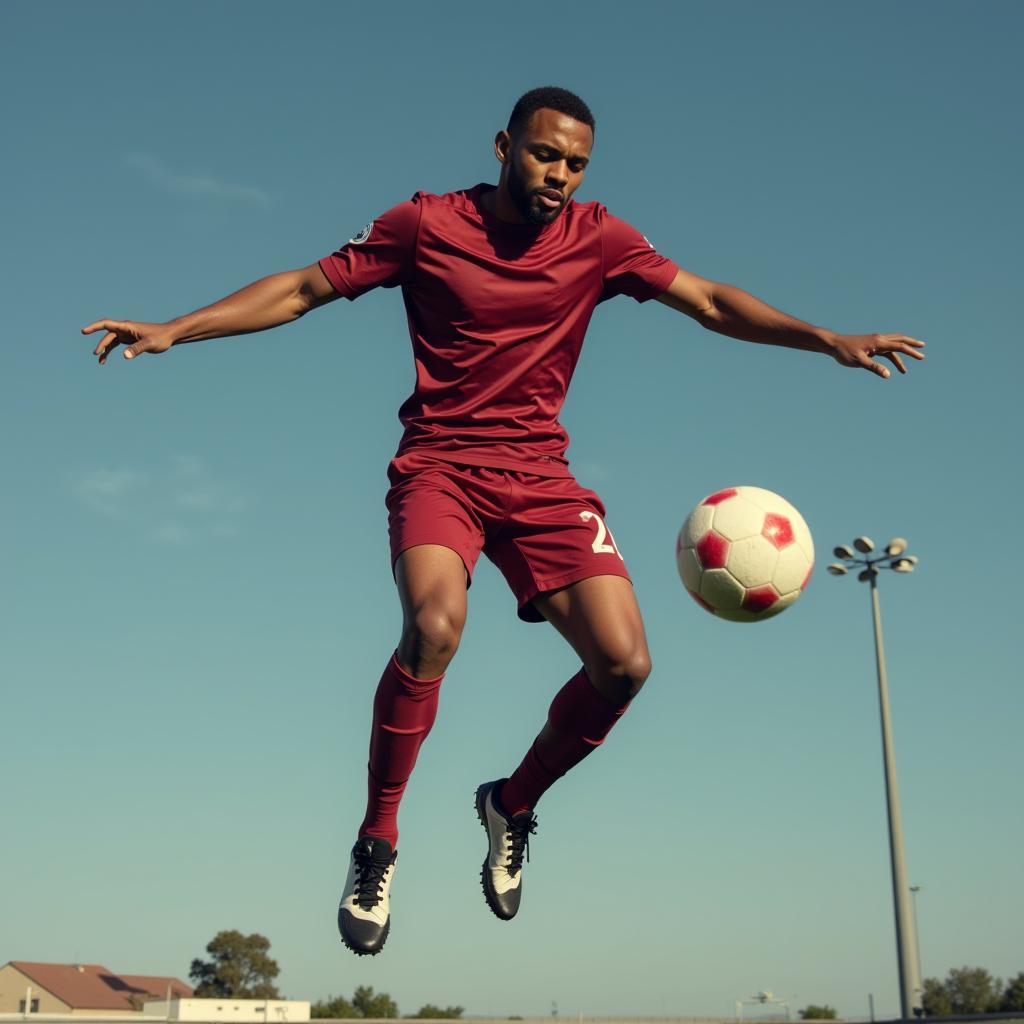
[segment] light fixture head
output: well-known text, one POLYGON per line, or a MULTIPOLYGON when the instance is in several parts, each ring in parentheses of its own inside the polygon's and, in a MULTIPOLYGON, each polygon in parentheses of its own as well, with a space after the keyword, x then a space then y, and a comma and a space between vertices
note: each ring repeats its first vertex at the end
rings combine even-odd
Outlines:
POLYGON ((890 540, 885 549, 885 554, 891 557, 901 555, 907 550, 907 542, 905 538, 897 537, 890 540))
POLYGON ((860 582, 864 582, 877 576, 877 569, 870 567, 863 570, 858 574, 858 579, 860 582))
POLYGON ((854 552, 848 545, 839 545, 832 550, 835 557, 843 559, 850 559, 854 557, 854 552))
POLYGON ((833 563, 827 566, 827 571, 834 576, 840 576, 845 574, 848 572, 848 568, 838 563, 833 563))
POLYGON ((914 571, 914 564, 909 559, 901 558, 892 563, 891 567, 895 572, 908 573, 914 571))
POLYGON ((867 554, 873 551, 875 546, 872 540, 865 536, 859 536, 852 542, 857 551, 867 554))

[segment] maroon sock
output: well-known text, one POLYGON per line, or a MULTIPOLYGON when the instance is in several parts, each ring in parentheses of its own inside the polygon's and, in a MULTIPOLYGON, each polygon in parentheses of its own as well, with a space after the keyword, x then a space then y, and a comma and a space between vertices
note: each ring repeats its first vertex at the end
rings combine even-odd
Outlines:
POLYGON ((398 840, 397 815, 400 802, 421 746, 435 720, 443 674, 435 679, 417 679, 404 671, 393 655, 381 678, 375 695, 368 767, 368 798, 365 816, 359 830, 359 835, 369 835, 385 839, 395 848, 398 840))
POLYGON ((513 816, 533 809, 541 796, 554 782, 601 744, 628 706, 628 702, 620 707, 613 706, 591 684, 582 668, 558 693, 550 706, 547 723, 514 773, 502 786, 499 801, 506 814, 513 816))

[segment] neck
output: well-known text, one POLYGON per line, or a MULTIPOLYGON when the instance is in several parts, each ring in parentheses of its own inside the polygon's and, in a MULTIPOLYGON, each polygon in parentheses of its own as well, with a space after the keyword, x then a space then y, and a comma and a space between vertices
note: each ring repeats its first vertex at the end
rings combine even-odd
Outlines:
POLYGON ((494 191, 486 193, 480 198, 487 211, 502 221, 517 224, 529 223, 520 213, 510 196, 503 175, 494 191))

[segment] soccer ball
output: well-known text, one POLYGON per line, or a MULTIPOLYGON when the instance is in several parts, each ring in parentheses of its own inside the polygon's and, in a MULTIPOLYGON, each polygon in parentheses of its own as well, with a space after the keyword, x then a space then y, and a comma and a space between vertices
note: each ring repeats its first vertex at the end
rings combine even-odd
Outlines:
POLYGON ((803 517, 787 500, 768 490, 750 485, 723 489, 704 498, 685 520, 677 541, 677 566, 683 583, 698 604, 717 616, 733 621, 748 622, 770 618, 792 605, 807 585, 813 568, 814 552, 812 537, 803 517))

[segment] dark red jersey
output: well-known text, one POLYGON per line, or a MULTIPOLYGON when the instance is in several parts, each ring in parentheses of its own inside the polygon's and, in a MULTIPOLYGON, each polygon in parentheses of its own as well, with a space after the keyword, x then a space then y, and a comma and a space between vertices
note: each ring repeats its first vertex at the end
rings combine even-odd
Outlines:
POLYGON ((480 198, 494 186, 479 186, 440 196, 422 192, 385 213, 319 265, 338 293, 351 300, 375 287, 403 287, 416 369, 416 388, 398 412, 405 429, 398 454, 414 450, 450 461, 555 476, 567 475, 567 436, 558 419, 593 310, 600 301, 622 293, 642 302, 664 293, 679 268, 657 252, 639 232, 595 202, 569 203, 550 225, 509 224, 485 210, 480 198))

